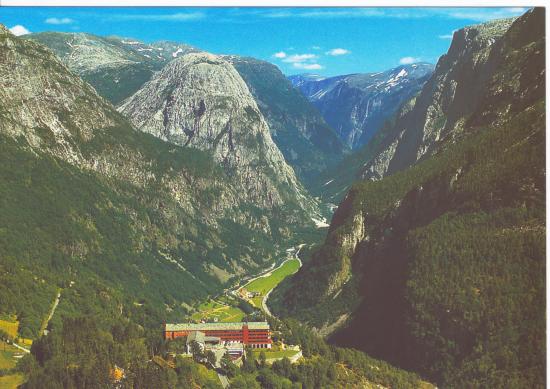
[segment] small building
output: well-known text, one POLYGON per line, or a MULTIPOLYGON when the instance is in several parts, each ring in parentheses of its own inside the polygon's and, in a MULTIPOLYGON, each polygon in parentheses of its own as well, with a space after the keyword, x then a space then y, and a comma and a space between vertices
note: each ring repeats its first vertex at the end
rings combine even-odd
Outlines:
POLYGON ((240 358, 244 353, 244 347, 243 343, 237 342, 226 342, 224 347, 225 347, 227 353, 233 361, 234 360, 240 358))
MULTIPOLYGON (((164 335, 164 339, 175 339, 179 337, 187 336, 189 343, 189 338, 192 332, 198 332, 202 333, 204 337, 212 337, 217 338, 226 345, 228 342, 239 343, 254 348, 271 348, 272 344, 270 325, 266 322, 236 322, 234 323, 192 323, 170 324, 165 324, 164 335)), ((191 335, 194 337, 199 337, 202 335, 191 335)))
POLYGON ((203 351, 207 348, 220 344, 220 337, 206 336, 204 332, 198 331, 191 331, 187 336, 186 345, 187 353, 191 353, 191 345, 194 341, 200 346, 203 351))

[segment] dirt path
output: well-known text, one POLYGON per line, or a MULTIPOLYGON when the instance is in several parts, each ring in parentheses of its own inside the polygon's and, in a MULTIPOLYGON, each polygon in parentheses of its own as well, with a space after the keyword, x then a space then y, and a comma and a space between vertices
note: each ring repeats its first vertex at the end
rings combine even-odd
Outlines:
POLYGON ((30 353, 30 350, 17 344, 18 343, 13 342, 12 345, 17 348, 27 353, 30 353))
POLYGON ((58 290, 58 292, 56 298, 47 318, 42 325, 40 333, 44 335, 47 335, 47 326, 49 322, 52 318, 59 303, 61 294, 61 290, 58 290))

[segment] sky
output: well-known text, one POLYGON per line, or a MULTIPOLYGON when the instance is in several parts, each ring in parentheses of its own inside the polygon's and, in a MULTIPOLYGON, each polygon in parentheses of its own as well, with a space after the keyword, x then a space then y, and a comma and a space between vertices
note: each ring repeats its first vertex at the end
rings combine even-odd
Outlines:
POLYGON ((436 63, 439 57, 447 51, 454 31, 465 26, 496 19, 518 16, 527 11, 527 8, 241 8, 157 8, 143 7, 139 8, 15 7, 0 7, 0 21, 18 35, 46 31, 85 32, 103 36, 113 35, 141 40, 148 43, 160 40, 169 40, 186 43, 216 54, 231 54, 256 57, 274 63, 286 74, 314 73, 326 76, 355 73, 380 72, 406 63, 421 62, 436 63))

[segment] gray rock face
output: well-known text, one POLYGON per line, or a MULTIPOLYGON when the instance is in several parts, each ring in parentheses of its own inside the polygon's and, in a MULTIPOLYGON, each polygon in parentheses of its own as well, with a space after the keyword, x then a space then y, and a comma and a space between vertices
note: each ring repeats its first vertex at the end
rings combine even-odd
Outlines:
POLYGON ((249 57, 227 56, 223 58, 232 64, 246 83, 258 106, 269 126, 271 137, 283 154, 286 160, 293 168, 302 183, 309 188, 312 181, 324 170, 340 161, 345 151, 345 147, 333 129, 329 127, 318 111, 290 82, 276 66, 268 62, 249 57))
MULTIPOLYGON (((222 80, 213 73, 201 74, 195 97, 200 96, 210 79, 217 86, 224 85, 218 93, 212 93, 211 99, 203 99, 205 111, 192 110, 193 120, 197 114, 208 124, 218 123, 219 127, 208 127, 200 121, 197 139, 190 145, 212 152, 217 160, 226 166, 225 175, 206 155, 156 140, 134 129, 114 107, 98 95, 93 88, 73 73, 47 48, 30 40, 17 38, 4 29, 0 31, 0 80, 3 86, 0 90, 0 135, 15 139, 35 154, 50 154, 79 168, 113 180, 122 181, 136 188, 158 191, 197 224, 216 230, 222 221, 227 220, 251 231, 269 235, 275 233, 283 237, 289 235, 288 226, 293 223, 314 224, 305 217, 304 209, 314 210, 316 205, 309 197, 302 193, 291 168, 285 163, 280 153, 269 137, 269 131, 246 87, 236 71, 227 63, 221 64, 231 76, 222 80), (217 116, 210 113, 207 108, 228 103, 232 104, 227 116, 217 116), (288 207, 289 212, 279 219, 268 212, 277 206, 288 207), (226 87, 237 92, 237 98, 232 99, 222 90, 226 87), (172 154, 159 158, 156 153, 167 149, 172 154), (189 157, 182 157, 181 153, 194 154, 195 162, 189 157), (276 231, 269 223, 276 220, 276 231)), ((242 272, 244 267, 254 263, 250 258, 244 258, 246 265, 231 257, 231 262, 216 264, 230 273, 242 272)), ((215 57, 194 55, 190 63, 202 63, 202 59, 218 63, 215 57)), ((211 64, 204 64, 210 71, 211 64)), ((173 215, 165 215, 172 221, 173 215)))
POLYGON ((199 51, 189 45, 172 42, 163 41, 147 44, 130 38, 108 37, 102 37, 85 33, 73 33, 45 32, 27 35, 23 38, 38 42, 50 48, 68 68, 83 78, 93 86, 100 95, 117 104, 132 94, 147 81, 152 77, 153 73, 172 60, 187 53, 199 51))
POLYGON ((495 61, 490 58, 496 43, 510 27, 514 19, 505 19, 468 27, 457 31, 447 54, 441 57, 433 74, 416 99, 411 110, 399 116, 380 149, 379 154, 364 167, 362 174, 363 178, 376 180, 394 172, 405 169, 435 151, 446 141, 460 136, 464 128, 465 121, 480 105, 489 81, 495 71, 495 61))
MULTIPOLYGON (((39 153, 47 153, 80 168, 93 171, 105 176, 123 180, 139 187, 145 187, 158 181, 155 173, 157 162, 140 149, 139 140, 140 133, 131 127, 112 105, 99 96, 93 88, 73 73, 47 48, 35 42, 15 37, 6 30, 0 32, 0 79, 3 86, 0 90, 0 134, 16 139, 24 139, 30 148, 39 153), (113 128, 122 128, 135 133, 135 142, 114 141, 106 147, 91 147, 95 142, 102 143, 104 137, 109 135, 113 128)), ((198 194, 193 189, 209 187, 220 189, 217 179, 194 177, 185 168, 171 176, 161 177, 165 188, 189 213, 200 213, 200 204, 191 200, 198 194), (187 186, 190 181, 196 186, 187 186)), ((221 200, 217 205, 220 216, 239 204, 236 194, 227 189, 219 194, 223 200, 227 195, 227 202, 221 200)))
POLYGON ((381 128, 385 121, 392 117, 400 106, 406 101, 419 92, 433 70, 433 65, 425 63, 418 63, 410 65, 405 65, 379 73, 356 74, 325 78, 313 75, 301 75, 289 77, 294 86, 299 88, 304 94, 319 110, 329 125, 334 128, 344 143, 355 150, 367 143, 377 132, 381 128))
POLYGON ((241 76, 230 63, 215 55, 204 53, 191 53, 171 62, 150 81, 120 106, 119 110, 130 119, 138 129, 170 142, 212 152, 215 158, 239 184, 245 197, 264 207, 271 207, 284 204, 285 199, 294 198, 305 207, 309 207, 292 169, 286 163, 281 153, 271 139, 268 126, 241 76))
POLYGON ((0 34, 0 78, 2 86, 0 90, 1 111, 0 132, 15 137, 24 137, 31 147, 50 149, 55 155, 75 164, 81 164, 83 159, 77 143, 84 141, 90 141, 94 136, 96 130, 112 126, 116 123, 116 119, 108 113, 113 107, 98 97, 92 87, 74 75, 62 64, 57 59, 54 54, 42 46, 33 42, 24 42, 4 30, 0 34), (27 54, 33 52, 33 57, 27 54))

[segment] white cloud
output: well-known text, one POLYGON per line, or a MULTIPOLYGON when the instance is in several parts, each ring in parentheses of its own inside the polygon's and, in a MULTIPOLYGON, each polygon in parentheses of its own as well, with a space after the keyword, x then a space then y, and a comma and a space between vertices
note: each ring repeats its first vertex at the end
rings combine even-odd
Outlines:
POLYGON ((496 19, 518 16, 526 12, 529 8, 519 7, 483 8, 479 7, 465 8, 459 8, 444 7, 440 8, 339 8, 295 10, 259 11, 254 14, 269 18, 309 18, 316 19, 325 18, 329 19, 336 18, 378 18, 407 19, 434 18, 470 20, 481 22, 496 19))
POLYGON ((323 66, 315 62, 319 56, 314 54, 309 53, 301 54, 294 54, 290 55, 283 51, 273 53, 273 57, 280 59, 283 63, 290 63, 294 68, 308 70, 316 70, 323 69, 323 66))
POLYGON ((284 60, 283 58, 283 62, 292 63, 300 63, 310 61, 315 59, 318 57, 314 54, 296 54, 288 56, 284 60))
POLYGON ((301 18, 324 18, 347 17, 359 17, 382 16, 385 14, 382 10, 369 8, 357 8, 355 9, 344 9, 322 10, 313 10, 296 12, 286 11, 269 11, 262 15, 265 17, 272 18, 290 18, 294 17, 301 18))
POLYGON ((201 12, 190 12, 188 13, 159 14, 121 14, 108 16, 108 20, 131 21, 187 21, 201 19, 205 17, 205 14, 201 12))
POLYGON ((59 25, 70 24, 74 23, 74 20, 73 19, 64 17, 65 18, 59 18, 54 17, 50 18, 47 18, 45 21, 46 24, 59 25))
POLYGON ((25 35, 30 33, 30 31, 28 29, 21 25, 15 25, 9 29, 11 33, 12 33, 17 36, 20 36, 25 35))
POLYGON ((517 16, 527 12, 528 8, 512 7, 507 7, 505 8, 488 8, 467 8, 456 10, 450 10, 446 16, 450 18, 457 19, 468 19, 480 22, 489 21, 489 20, 507 18, 517 16))
POLYGON ((438 36, 439 39, 443 39, 447 40, 447 39, 449 40, 453 38, 454 34, 457 30, 453 30, 450 34, 443 34, 438 36))
POLYGON ((352 52, 348 50, 341 48, 335 48, 326 52, 325 54, 332 56, 339 56, 349 54, 352 52))
POLYGON ((293 67, 300 69, 311 70, 316 70, 323 69, 323 66, 319 65, 321 64, 313 63, 307 63, 295 62, 297 63, 293 63, 293 67))
POLYGON ((420 60, 420 58, 416 57, 406 56, 408 57, 404 57, 399 60, 399 63, 403 65, 408 64, 410 64, 421 61, 420 60))

